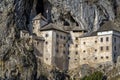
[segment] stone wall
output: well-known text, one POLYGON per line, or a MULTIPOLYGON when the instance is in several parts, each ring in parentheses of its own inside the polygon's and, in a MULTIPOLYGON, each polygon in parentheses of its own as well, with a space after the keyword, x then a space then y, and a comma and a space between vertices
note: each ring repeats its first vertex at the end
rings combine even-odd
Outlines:
POLYGON ((52 48, 53 44, 53 37, 52 39, 53 35, 53 31, 43 31, 41 32, 42 38, 43 36, 45 40, 44 45, 44 49, 43 58, 45 63, 49 65, 52 65, 53 54, 52 56, 53 52, 52 48))
POLYGON ((68 56, 67 58, 68 52, 68 48, 67 43, 68 37, 68 33, 55 30, 53 32, 53 50, 54 62, 57 67, 63 70, 67 70, 68 66, 68 56))
POLYGON ((82 32, 76 32, 70 31, 69 40, 68 45, 69 43, 69 58, 68 56, 69 64, 69 69, 73 69, 79 66, 79 62, 81 54, 80 51, 80 47, 81 43, 80 45, 80 41, 79 37, 84 33, 82 32))

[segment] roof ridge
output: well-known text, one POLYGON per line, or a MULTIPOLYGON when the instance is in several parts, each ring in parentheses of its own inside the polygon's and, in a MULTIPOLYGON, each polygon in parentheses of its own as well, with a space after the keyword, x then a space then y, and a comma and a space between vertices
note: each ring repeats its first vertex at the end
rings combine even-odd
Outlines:
POLYGON ((52 30, 53 29, 61 31, 66 32, 63 28, 58 26, 58 25, 51 23, 48 24, 39 30, 42 30, 40 31, 48 30, 52 30))

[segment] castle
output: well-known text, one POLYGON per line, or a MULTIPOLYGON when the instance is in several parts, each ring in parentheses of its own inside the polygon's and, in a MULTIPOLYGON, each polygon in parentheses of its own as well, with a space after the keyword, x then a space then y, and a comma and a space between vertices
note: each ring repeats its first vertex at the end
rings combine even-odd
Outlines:
MULTIPOLYGON (((120 33, 119 31, 112 22, 107 22, 97 31, 89 34, 85 34, 87 33, 87 30, 81 29, 81 28, 77 26, 73 26, 72 28, 69 28, 69 26, 64 26, 60 24, 59 25, 54 23, 48 23, 46 19, 40 14, 38 14, 33 20, 32 22, 33 26, 32 35, 34 46, 34 52, 38 58, 41 58, 44 62, 45 63, 49 65, 58 67, 59 69, 66 70, 71 70, 76 68, 81 65, 86 64, 93 66, 105 64, 104 65, 108 64, 107 65, 115 64, 117 61, 117 59, 120 55, 120 33)), ((23 37, 27 35, 27 33, 21 32, 21 37, 23 37)))

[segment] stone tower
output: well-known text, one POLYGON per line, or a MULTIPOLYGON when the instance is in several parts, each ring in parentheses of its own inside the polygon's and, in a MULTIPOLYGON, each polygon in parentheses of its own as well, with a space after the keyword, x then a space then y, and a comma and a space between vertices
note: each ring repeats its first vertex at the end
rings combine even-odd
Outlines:
POLYGON ((32 21, 33 27, 32 33, 37 34, 35 35, 40 36, 40 32, 39 34, 40 28, 41 28, 45 26, 48 22, 47 21, 41 14, 42 13, 38 14, 37 17, 36 15, 32 21))

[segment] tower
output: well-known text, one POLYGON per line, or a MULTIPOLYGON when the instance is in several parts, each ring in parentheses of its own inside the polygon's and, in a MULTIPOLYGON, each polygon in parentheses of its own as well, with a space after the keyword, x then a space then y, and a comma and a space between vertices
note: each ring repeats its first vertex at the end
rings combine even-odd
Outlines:
POLYGON ((42 13, 40 13, 36 16, 35 17, 32 21, 33 27, 32 33, 36 34, 38 37, 39 35, 40 28, 41 28, 47 24, 48 23, 46 19, 40 14, 42 13))

